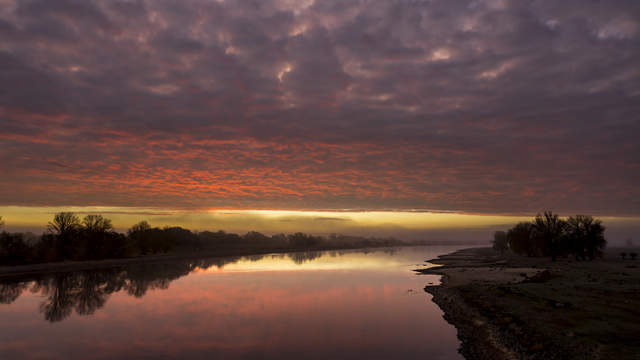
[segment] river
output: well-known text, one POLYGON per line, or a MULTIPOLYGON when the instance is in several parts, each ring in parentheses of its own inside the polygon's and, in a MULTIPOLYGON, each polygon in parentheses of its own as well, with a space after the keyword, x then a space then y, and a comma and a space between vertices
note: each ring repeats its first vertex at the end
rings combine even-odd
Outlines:
POLYGON ((460 359, 456 330, 442 318, 443 313, 422 288, 429 283, 437 283, 438 276, 416 274, 413 269, 430 266, 425 260, 454 251, 456 247, 428 246, 358 250, 291 253, 227 258, 215 258, 132 265, 103 270, 44 274, 27 278, 0 281, 0 359, 348 359, 460 359))

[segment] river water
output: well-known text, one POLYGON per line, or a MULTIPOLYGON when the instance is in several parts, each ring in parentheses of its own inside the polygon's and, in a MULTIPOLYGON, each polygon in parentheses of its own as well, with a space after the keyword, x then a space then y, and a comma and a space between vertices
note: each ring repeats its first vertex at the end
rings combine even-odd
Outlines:
POLYGON ((442 318, 443 313, 423 290, 425 284, 438 282, 438 276, 416 274, 413 269, 430 266, 425 260, 454 251, 457 247, 431 246, 261 255, 248 257, 216 258, 130 265, 113 269, 39 275, 34 277, 0 281, 0 359, 425 359, 460 359, 455 329, 442 318))

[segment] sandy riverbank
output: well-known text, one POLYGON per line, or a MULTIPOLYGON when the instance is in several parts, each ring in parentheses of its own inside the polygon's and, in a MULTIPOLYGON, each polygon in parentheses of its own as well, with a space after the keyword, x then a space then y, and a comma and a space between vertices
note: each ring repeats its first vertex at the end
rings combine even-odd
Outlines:
POLYGON ((454 325, 462 342, 460 351, 468 359, 640 359, 640 261, 621 260, 614 249, 605 254, 605 259, 591 262, 576 262, 564 258, 553 263, 549 259, 520 257, 509 253, 503 255, 488 248, 476 248, 463 250, 429 261, 443 267, 415 270, 423 273, 443 275, 440 286, 427 286, 425 290, 433 295, 435 302, 445 311, 445 319, 454 325))

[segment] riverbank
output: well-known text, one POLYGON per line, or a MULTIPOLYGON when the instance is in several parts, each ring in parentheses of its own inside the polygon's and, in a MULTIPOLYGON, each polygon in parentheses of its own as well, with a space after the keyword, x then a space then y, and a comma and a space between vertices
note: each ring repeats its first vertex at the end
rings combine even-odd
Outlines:
POLYGON ((456 327, 462 344, 459 351, 468 359, 640 359, 640 261, 622 260, 614 250, 607 251, 603 260, 580 262, 564 259, 553 262, 545 258, 526 258, 509 253, 501 254, 488 248, 475 248, 462 250, 428 261, 443 266, 417 270, 422 273, 442 275, 441 284, 424 288, 445 313, 445 319, 456 327))

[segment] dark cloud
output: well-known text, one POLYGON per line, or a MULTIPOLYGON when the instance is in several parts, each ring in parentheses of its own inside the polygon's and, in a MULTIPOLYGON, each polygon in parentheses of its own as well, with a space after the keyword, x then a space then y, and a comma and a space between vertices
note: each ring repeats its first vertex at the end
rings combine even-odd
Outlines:
POLYGON ((558 210, 613 214, 640 214, 640 144, 640 6, 637 1, 361 1, 248 1, 72 1, 4 1, 0 1, 0 155, 4 170, 0 182, 0 203, 7 205, 88 205, 329 209, 380 208, 461 210, 483 212, 531 212, 550 207, 558 210))

